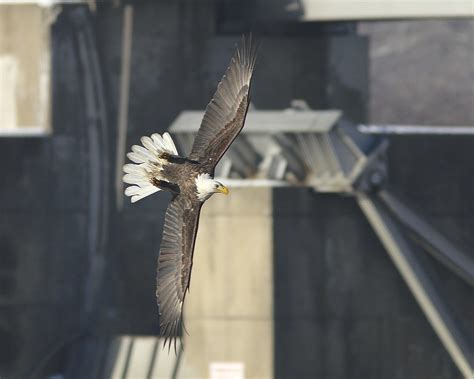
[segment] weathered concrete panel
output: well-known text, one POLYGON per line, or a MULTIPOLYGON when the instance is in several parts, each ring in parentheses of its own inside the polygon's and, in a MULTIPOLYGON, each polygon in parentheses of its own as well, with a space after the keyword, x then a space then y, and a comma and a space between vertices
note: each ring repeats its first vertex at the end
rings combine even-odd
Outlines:
POLYGON ((162 232, 162 225, 160 215, 164 216, 164 211, 155 214, 135 212, 126 212, 122 214, 119 223, 120 243, 117 247, 117 271, 116 276, 117 286, 112 290, 116 297, 119 311, 117 329, 121 334, 148 334, 157 333, 159 329, 158 316, 155 293, 156 287, 156 267, 158 255, 158 248, 162 232))
POLYGON ((49 126, 50 56, 48 9, 38 5, 24 4, 8 5, 2 4, 0 8, 0 129, 11 129, 33 127, 48 130, 49 126))
POLYGON ((46 210, 49 204, 51 187, 51 169, 49 165, 51 162, 51 145, 49 140, 45 138, 17 138, 13 140, 6 138, 0 138, 0 159, 6 166, 3 171, 2 181, 0 187, 0 209, 11 211, 35 211, 46 210))
POLYGON ((230 196, 213 196, 203 208, 196 245, 190 291, 185 304, 185 325, 191 337, 185 339, 186 365, 198 371, 200 377, 208 377, 210 362, 244 362, 246 378, 271 378, 273 373, 273 245, 271 207, 271 190, 266 188, 232 189, 230 196))
MULTIPOLYGON (((321 195, 302 189, 283 188, 274 190, 273 198, 274 248, 275 378, 375 378, 446 378, 459 377, 457 370, 413 298, 411 294, 352 198, 332 195, 321 195)), ((469 326, 472 322, 472 301, 469 306, 466 300, 472 297, 472 290, 452 274, 444 272, 437 279, 447 297, 462 320, 469 326)))
POLYGON ((79 57, 79 53, 75 45, 76 37, 73 25, 70 20, 67 13, 63 12, 57 17, 56 21, 51 27, 51 50, 52 114, 53 131, 55 136, 69 135, 77 137, 77 143, 87 131, 85 127, 87 120, 84 101, 81 97, 83 89, 79 57))
MULTIPOLYGON (((273 319, 249 319, 230 316, 226 318, 211 318, 193 319, 187 318, 186 326, 191 336, 185 339, 185 352, 182 365, 185 369, 179 372, 179 379, 210 378, 210 363, 223 362, 244 363, 245 378, 255 378, 268 379, 273 378, 273 319)), ((249 302, 249 306, 257 304, 249 302)))
POLYGON ((370 37, 370 114, 371 122, 378 123, 422 125, 474 125, 474 67, 473 63, 474 45, 474 21, 470 19, 444 20, 425 20, 365 23, 360 24, 359 31, 370 37))

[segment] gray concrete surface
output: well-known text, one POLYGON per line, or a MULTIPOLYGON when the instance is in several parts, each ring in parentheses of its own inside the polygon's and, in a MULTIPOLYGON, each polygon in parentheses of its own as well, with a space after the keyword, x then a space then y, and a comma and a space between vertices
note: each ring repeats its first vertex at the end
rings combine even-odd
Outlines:
POLYGON ((33 4, 0 4, 0 134, 3 129, 36 128, 45 133, 50 132, 50 85, 51 71, 50 67, 51 57, 49 32, 51 13, 48 8, 33 4), (18 27, 23 24, 28 27, 18 27))
MULTIPOLYGON (((273 244, 272 191, 268 188, 259 188, 245 189, 231 188, 231 194, 227 196, 213 196, 204 206, 201 216, 193 266, 191 290, 187 298, 185 308, 185 326, 189 333, 185 338, 184 366, 193 368, 199 377, 210 377, 210 364, 218 362, 238 362, 244 364, 245 378, 272 378, 274 365, 273 354, 274 339, 273 298, 273 244)), ((189 376, 180 375, 181 379, 189 376)))
POLYGON ((359 33, 370 37, 370 122, 377 123, 423 125, 474 125, 474 21, 470 19, 457 19, 447 20, 440 19, 436 20, 425 20, 374 22, 359 23, 359 33))

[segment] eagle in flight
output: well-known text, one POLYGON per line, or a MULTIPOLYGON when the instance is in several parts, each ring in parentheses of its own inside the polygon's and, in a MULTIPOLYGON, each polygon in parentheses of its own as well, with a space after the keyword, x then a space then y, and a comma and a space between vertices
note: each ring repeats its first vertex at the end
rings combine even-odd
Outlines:
POLYGON ((256 48, 250 37, 244 37, 231 60, 230 64, 205 112, 202 122, 188 157, 180 157, 171 136, 167 133, 141 137, 142 146, 134 145, 127 156, 133 163, 125 164, 123 181, 132 185, 125 189, 125 196, 130 196, 133 203, 161 190, 170 191, 173 196, 166 213, 157 270, 157 285, 156 294, 160 319, 160 333, 170 345, 173 339, 176 350, 176 337, 181 335, 183 305, 186 293, 189 289, 195 241, 197 233, 200 211, 203 203, 215 193, 229 194, 228 188, 213 178, 216 165, 228 149, 243 127, 249 105, 249 91, 256 58, 256 48))

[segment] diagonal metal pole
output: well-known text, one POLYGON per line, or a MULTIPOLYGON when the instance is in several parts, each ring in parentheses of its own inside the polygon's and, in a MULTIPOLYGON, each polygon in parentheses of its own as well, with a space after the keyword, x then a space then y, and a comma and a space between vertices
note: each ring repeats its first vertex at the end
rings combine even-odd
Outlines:
POLYGON ((425 315, 461 373, 467 379, 474 379, 474 368, 472 343, 463 332, 452 316, 450 311, 419 261, 397 225, 389 214, 384 210, 379 198, 359 193, 356 196, 357 202, 397 268, 425 315))
POLYGON ((412 210, 401 202, 400 200, 388 191, 381 191, 378 196, 388 208, 398 219, 403 224, 411 230, 417 237, 429 253, 463 279, 467 282, 474 286, 474 260, 455 246, 412 210))

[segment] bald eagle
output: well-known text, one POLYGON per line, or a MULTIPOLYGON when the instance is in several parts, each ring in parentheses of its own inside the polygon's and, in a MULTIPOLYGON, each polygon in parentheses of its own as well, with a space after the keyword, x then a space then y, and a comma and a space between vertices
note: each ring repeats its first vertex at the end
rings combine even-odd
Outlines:
POLYGON ((169 348, 173 340, 176 350, 176 338, 182 334, 182 311, 186 293, 189 289, 194 247, 198 226, 200 211, 203 203, 215 193, 228 194, 228 190, 224 185, 213 178, 216 165, 230 146, 243 127, 249 104, 249 91, 256 58, 256 49, 250 37, 244 37, 240 45, 236 50, 226 71, 218 86, 213 98, 207 106, 202 122, 188 157, 180 157, 171 136, 167 133, 141 137, 142 146, 134 145, 127 156, 132 162, 124 166, 124 182, 132 185, 125 189, 125 195, 130 196, 133 203, 161 190, 170 191, 173 196, 166 213, 157 270, 157 285, 156 294, 160 319, 160 332, 169 348))

